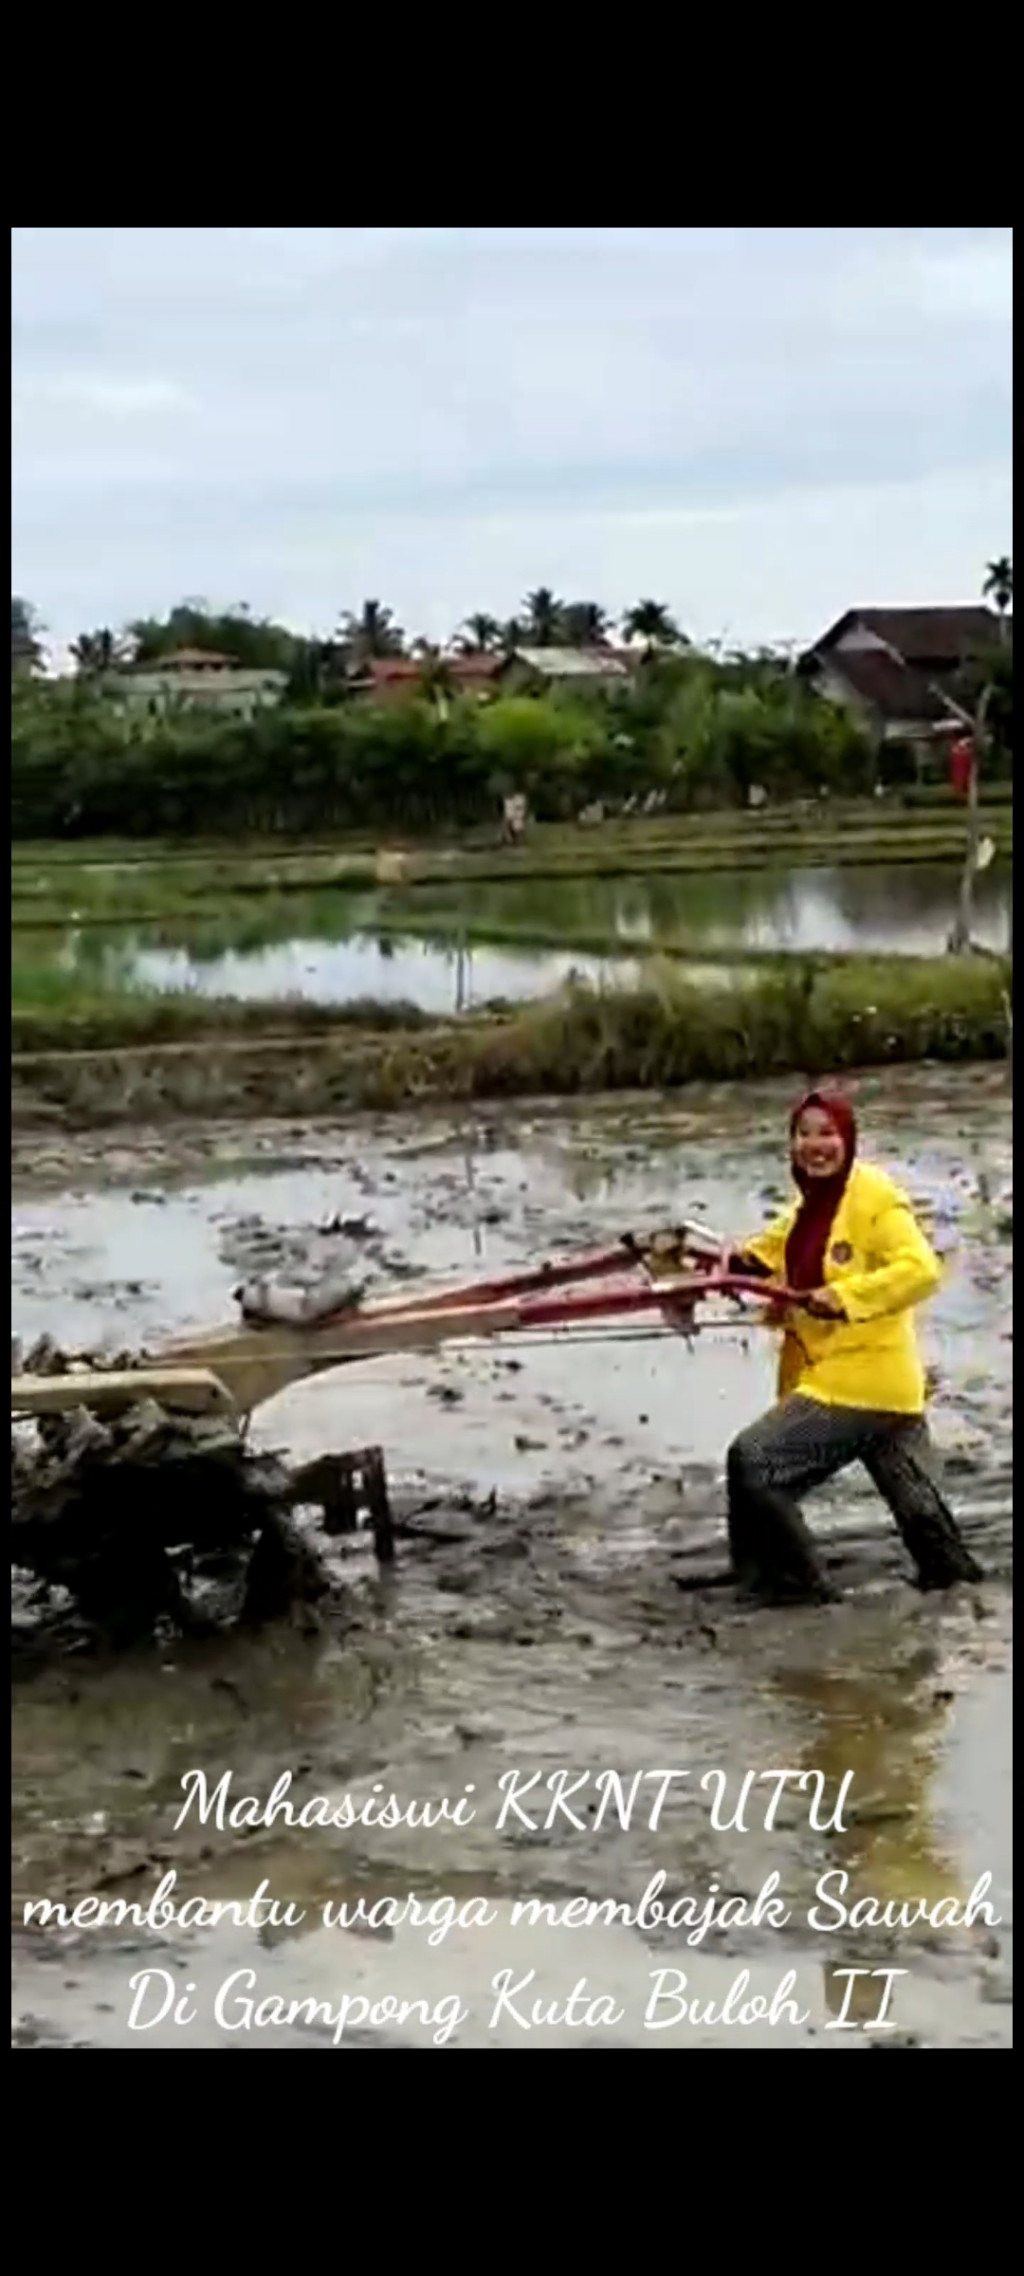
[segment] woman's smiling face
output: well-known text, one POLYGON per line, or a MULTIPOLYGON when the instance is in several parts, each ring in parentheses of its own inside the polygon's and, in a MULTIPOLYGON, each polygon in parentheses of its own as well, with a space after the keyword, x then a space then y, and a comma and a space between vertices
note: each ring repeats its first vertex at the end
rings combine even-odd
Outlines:
POLYGON ((791 1147, 793 1167, 808 1178, 829 1178, 840 1174, 846 1163, 846 1142, 824 1108, 811 1104, 802 1110, 793 1129, 791 1147))

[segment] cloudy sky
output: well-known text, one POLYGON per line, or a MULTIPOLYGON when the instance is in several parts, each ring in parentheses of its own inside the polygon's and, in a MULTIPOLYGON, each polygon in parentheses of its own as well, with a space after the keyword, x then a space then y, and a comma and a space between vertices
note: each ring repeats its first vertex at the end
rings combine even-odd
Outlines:
POLYGON ((537 583, 620 610, 642 594, 665 600, 694 638, 807 640, 850 603, 951 602, 975 597, 986 559, 1011 547, 1011 233, 1007 230, 16 229, 13 233, 13 589, 34 601, 55 641, 195 596, 252 607, 322 633, 369 594, 389 603, 408 630, 443 637, 474 607, 507 616, 537 583))

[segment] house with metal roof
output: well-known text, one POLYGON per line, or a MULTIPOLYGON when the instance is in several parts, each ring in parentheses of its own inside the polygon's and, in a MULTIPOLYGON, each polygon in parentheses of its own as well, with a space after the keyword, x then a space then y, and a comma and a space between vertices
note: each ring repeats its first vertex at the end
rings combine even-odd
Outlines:
POLYGON ((105 692, 121 707, 159 713, 170 708, 203 706, 218 709, 238 717, 251 718, 260 707, 280 701, 287 685, 287 674, 280 669, 240 667, 230 656, 196 648, 182 648, 145 664, 121 669, 105 683, 105 692))
POLYGON ((798 671, 824 695, 851 708, 870 725, 880 741, 900 740, 921 747, 945 744, 959 732, 971 707, 971 677, 979 662, 1012 638, 1012 622, 981 605, 956 608, 851 608, 799 659, 798 671))
POLYGON ((559 688, 589 692, 627 686, 638 668, 639 656, 605 648, 581 649, 551 647, 518 647, 505 658, 500 677, 503 689, 513 692, 552 691, 559 688))

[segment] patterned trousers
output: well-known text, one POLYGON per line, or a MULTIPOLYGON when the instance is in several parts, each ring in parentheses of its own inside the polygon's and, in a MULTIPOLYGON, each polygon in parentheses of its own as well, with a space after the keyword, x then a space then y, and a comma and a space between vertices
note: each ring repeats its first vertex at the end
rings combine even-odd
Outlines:
POLYGON ((957 1581, 983 1578, 935 1481, 934 1453, 924 1417, 831 1406, 796 1394, 786 1398, 735 1439, 727 1455, 728 1519, 731 1558, 735 1575, 751 1592, 772 1598, 826 1600, 835 1596, 796 1499, 859 1460, 891 1511, 925 1589, 944 1588, 957 1581))

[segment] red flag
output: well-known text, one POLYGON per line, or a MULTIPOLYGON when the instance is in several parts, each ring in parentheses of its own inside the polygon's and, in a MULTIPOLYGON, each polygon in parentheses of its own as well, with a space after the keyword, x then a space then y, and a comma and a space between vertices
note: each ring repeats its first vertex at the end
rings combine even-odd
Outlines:
POLYGON ((975 753, 973 741, 969 736, 962 736, 953 743, 950 753, 950 779, 952 788, 958 796, 969 796, 975 763, 975 753))

